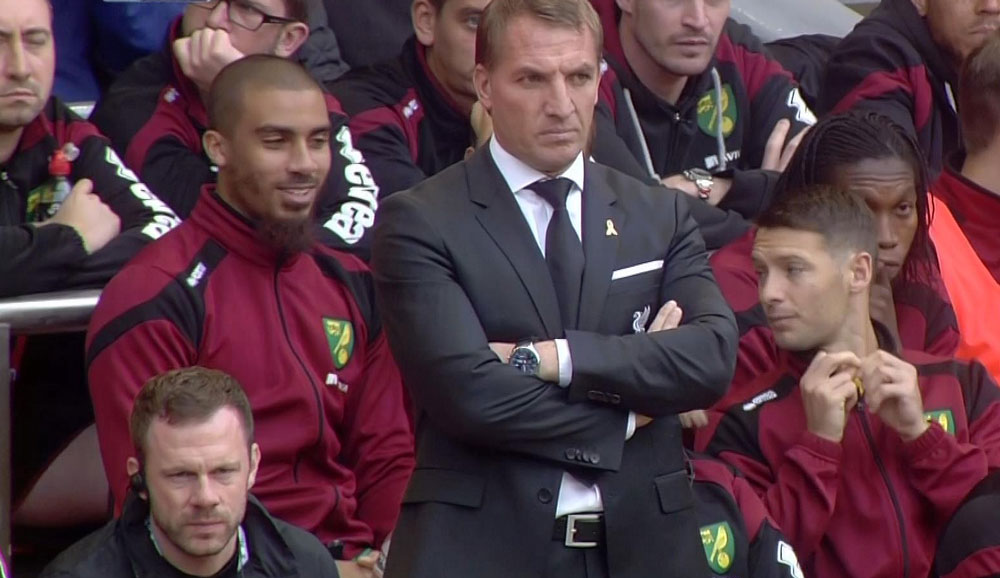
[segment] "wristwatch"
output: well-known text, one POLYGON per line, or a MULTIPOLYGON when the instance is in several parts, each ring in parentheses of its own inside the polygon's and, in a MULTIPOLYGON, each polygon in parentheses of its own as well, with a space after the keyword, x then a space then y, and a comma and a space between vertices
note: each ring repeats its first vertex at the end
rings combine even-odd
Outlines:
POLYGON ((682 175, 689 181, 694 184, 698 192, 698 197, 703 200, 709 200, 714 182, 714 178, 712 174, 705 170, 700 168, 691 168, 683 171, 682 175))
POLYGON ((516 344, 511 353, 508 359, 508 363, 512 366, 527 374, 539 376, 540 366, 540 356, 537 349, 532 341, 523 341, 516 344))

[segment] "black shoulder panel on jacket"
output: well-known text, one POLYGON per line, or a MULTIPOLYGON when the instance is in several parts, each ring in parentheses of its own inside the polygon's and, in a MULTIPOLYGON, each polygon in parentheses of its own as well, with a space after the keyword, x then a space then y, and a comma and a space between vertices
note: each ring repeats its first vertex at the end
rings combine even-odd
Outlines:
POLYGON ((88 367, 100 353, 133 328, 144 322, 160 319, 170 320, 187 337, 196 349, 200 347, 205 313, 205 292, 211 275, 227 254, 226 250, 214 240, 208 240, 194 256, 186 267, 154 297, 129 309, 102 327, 95 336, 87 353, 88 367))
POLYGON ((336 257, 320 252, 314 252, 313 257, 325 276, 342 283, 352 295, 368 330, 368 342, 372 344, 381 332, 381 326, 380 319, 377 313, 374 295, 374 280, 369 270, 350 271, 342 265, 336 257))

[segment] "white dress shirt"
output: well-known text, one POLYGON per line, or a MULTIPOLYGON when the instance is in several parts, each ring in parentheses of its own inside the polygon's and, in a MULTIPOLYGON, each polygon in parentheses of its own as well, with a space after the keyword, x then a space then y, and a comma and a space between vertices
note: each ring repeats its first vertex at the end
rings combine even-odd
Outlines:
MULTIPOLYGON (((491 138, 489 146, 494 162, 514 196, 544 258, 547 228, 555 209, 539 195, 527 187, 540 180, 553 178, 529 166, 506 151, 495 138, 491 138)), ((556 517, 574 513, 603 511, 603 503, 599 486, 583 483, 568 472, 564 472, 557 502, 556 517)), ((584 182, 584 159, 581 152, 569 167, 558 176, 569 180, 573 183, 566 200, 566 207, 573 227, 582 243, 582 189, 584 182)), ((572 361, 567 339, 555 339, 558 361, 558 386, 567 387, 572 379, 572 361)), ((629 412, 626 439, 631 437, 635 429, 635 415, 629 412)))

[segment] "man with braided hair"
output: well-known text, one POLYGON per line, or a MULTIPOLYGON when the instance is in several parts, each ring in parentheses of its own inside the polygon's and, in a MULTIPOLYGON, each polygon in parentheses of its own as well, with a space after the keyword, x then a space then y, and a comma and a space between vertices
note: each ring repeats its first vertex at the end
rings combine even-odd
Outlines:
MULTIPOLYGON (((958 331, 953 310, 943 286, 928 234, 929 213, 926 175, 919 148, 914 139, 889 119, 875 113, 856 111, 823 118, 805 137, 778 186, 780 192, 820 184, 836 186, 861 197, 877 216, 879 256, 872 292, 871 315, 887 328, 896 343, 905 348, 946 356, 954 355, 958 342, 958 331)), ((755 232, 747 235, 712 255, 711 263, 720 288, 736 314, 741 331, 737 367, 732 386, 733 391, 772 367, 777 358, 777 349, 757 295, 757 279, 750 256, 755 232)))

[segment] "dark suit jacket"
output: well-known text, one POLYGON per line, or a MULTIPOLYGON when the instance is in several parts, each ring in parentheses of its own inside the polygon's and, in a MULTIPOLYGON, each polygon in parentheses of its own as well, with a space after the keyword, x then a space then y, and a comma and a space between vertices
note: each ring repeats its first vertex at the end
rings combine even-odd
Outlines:
POLYGON ((556 296, 546 264, 511 191, 484 147, 471 158, 384 202, 377 220, 373 262, 379 306, 390 343, 416 407, 417 466, 407 491, 388 560, 388 578, 541 578, 552 539, 556 502, 564 470, 598 482, 604 502, 610 572, 617 578, 701 577, 709 574, 699 537, 676 413, 708 406, 723 394, 733 370, 738 328, 711 274, 702 240, 681 195, 649 187, 617 171, 587 162, 583 198, 583 240, 586 262, 578 330, 563 331, 556 296), (491 341, 515 342, 528 337, 568 339, 574 376, 568 389, 541 381, 499 361, 487 345, 491 341), (649 306, 651 318, 668 299, 675 299, 684 311, 683 325, 676 330, 635 335, 632 322, 649 306), (628 410, 658 418, 625 441, 628 410), (612 280, 613 272, 662 259, 663 269, 612 280))

